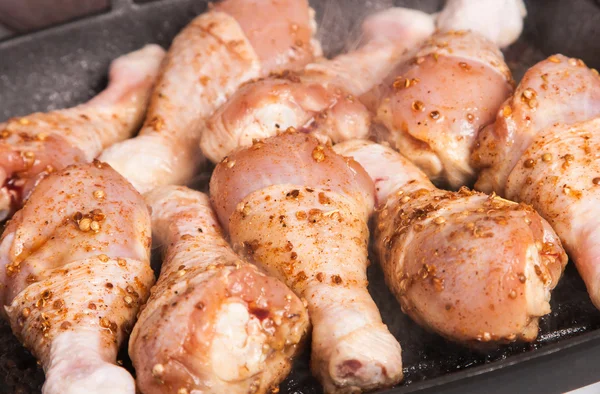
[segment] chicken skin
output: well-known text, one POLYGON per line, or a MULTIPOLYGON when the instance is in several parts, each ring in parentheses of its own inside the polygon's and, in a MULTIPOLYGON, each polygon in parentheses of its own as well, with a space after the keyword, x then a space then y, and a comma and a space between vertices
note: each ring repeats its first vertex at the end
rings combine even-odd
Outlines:
POLYGON ((386 142, 403 154, 437 183, 456 188, 475 182, 475 172, 470 163, 470 155, 480 129, 493 121, 497 110, 512 92, 512 78, 501 53, 493 43, 477 33, 461 31, 435 33, 417 52, 411 60, 400 65, 389 75, 384 83, 370 93, 375 104, 373 109, 376 114, 374 137, 379 142, 386 142))
POLYGON ((474 183, 476 173, 469 158, 480 130, 494 121, 495 113, 500 106, 513 92, 514 84, 510 72, 498 47, 506 47, 515 41, 521 33, 526 10, 522 0, 448 0, 440 13, 435 16, 437 31, 423 46, 412 53, 412 58, 396 67, 382 84, 367 94, 369 106, 376 114, 373 138, 379 142, 386 142, 399 151, 422 170, 437 184, 455 189, 474 183))
POLYGON ((178 186, 167 186, 153 190, 145 197, 152 210, 152 223, 155 240, 167 247, 161 274, 149 300, 142 310, 130 341, 129 352, 136 370, 138 387, 146 394, 183 392, 222 393, 264 393, 277 386, 290 370, 292 356, 297 352, 299 343, 308 329, 308 315, 302 301, 281 282, 261 272, 253 265, 245 262, 236 255, 224 238, 208 197, 202 193, 178 186))
POLYGON ((473 162, 482 169, 476 187, 485 190, 492 190, 509 198, 531 204, 554 228, 564 244, 585 283, 591 300, 600 309, 600 251, 598 239, 599 216, 597 212, 600 193, 598 188, 600 164, 594 153, 600 145, 598 130, 600 123, 600 79, 597 72, 586 67, 581 60, 554 55, 532 67, 525 75, 514 95, 500 110, 495 123, 484 130, 480 136, 478 148, 473 152, 473 162))
POLYGON ((198 145, 205 120, 243 83, 284 69, 300 67, 312 60, 314 54, 320 54, 320 47, 312 37, 315 27, 312 12, 306 0, 224 0, 196 18, 178 34, 169 50, 150 103, 148 114, 138 137, 116 145, 103 152, 100 159, 109 163, 143 193, 161 185, 189 183, 204 161, 198 145))
POLYGON ((367 246, 369 235, 367 220, 373 208, 373 184, 362 168, 353 161, 342 158, 309 134, 290 131, 265 140, 231 154, 216 167, 210 183, 211 198, 221 222, 228 231, 234 248, 268 272, 281 279, 297 294, 306 299, 313 326, 311 368, 328 393, 358 392, 394 385, 402 378, 401 350, 397 341, 389 332, 367 290, 367 246))
POLYGON ((14 333, 39 360, 47 376, 42 392, 46 394, 104 393, 135 394, 135 385, 132 376, 124 369, 116 365, 117 351, 130 332, 139 307, 147 299, 154 277, 149 261, 151 238, 149 213, 144 200, 124 178, 106 164, 96 161, 90 164, 74 165, 53 173, 39 183, 22 209, 16 213, 6 228, 0 241, 0 301, 14 333))
POLYGON ((158 74, 160 64, 164 56, 164 51, 156 45, 148 45, 142 49, 123 56, 113 61, 110 68, 109 85, 104 91, 87 103, 68 109, 59 110, 47 113, 35 113, 24 117, 11 119, 0 125, 0 220, 4 220, 21 207, 39 181, 50 173, 60 170, 70 164, 91 162, 106 147, 130 137, 139 128, 146 110, 151 90, 158 74))
POLYGON ((479 346, 483 343, 505 343, 517 340, 532 341, 537 338, 539 317, 550 313, 550 293, 557 283, 568 260, 558 238, 548 223, 537 214, 531 207, 463 188, 457 192, 438 190, 421 171, 401 155, 390 148, 370 142, 354 140, 338 144, 334 148, 338 153, 352 157, 362 165, 375 182, 378 209, 374 219, 375 235, 375 248, 388 285, 400 303, 403 311, 420 325, 449 339, 463 344, 479 346))
POLYGON ((319 134, 320 138, 337 142, 353 138, 364 138, 369 134, 370 112, 357 98, 381 82, 384 78, 402 58, 404 51, 420 43, 434 31, 433 17, 416 10, 392 8, 367 17, 363 25, 364 45, 352 52, 340 55, 333 60, 321 59, 309 65, 300 73, 287 72, 245 85, 211 116, 202 135, 200 144, 205 156, 215 163, 220 161, 231 151, 238 147, 251 145, 253 140, 272 136, 291 127, 305 127, 319 134))
POLYGON ((200 145, 205 156, 216 163, 237 147, 250 145, 254 139, 265 138, 292 127, 312 130, 321 139, 335 143, 354 138, 365 138, 371 130, 371 111, 378 112, 378 136, 402 149, 432 176, 449 179, 452 187, 466 181, 473 181, 474 172, 468 164, 468 156, 480 127, 492 122, 496 110, 512 91, 511 76, 496 45, 506 45, 513 42, 521 32, 524 9, 521 0, 483 1, 487 6, 496 8, 505 19, 497 20, 499 14, 492 13, 486 18, 475 18, 485 7, 468 1, 449 1, 443 11, 435 16, 411 9, 391 8, 368 17, 363 24, 363 45, 358 49, 331 60, 321 59, 309 65, 300 73, 286 73, 245 85, 211 116, 202 135, 200 145), (434 33, 436 23, 441 32, 419 48, 425 39, 434 33), (422 78, 422 84, 404 93, 400 88, 414 86, 422 78), (449 31, 458 28, 474 30, 470 33, 449 31), (423 103, 433 107, 425 114, 423 103), (455 67, 464 64, 469 73, 455 67), (424 133, 433 126, 434 130, 428 137, 424 133), (418 110, 410 110, 413 101, 418 110), (435 119, 428 123, 430 112, 435 119), (382 87, 376 87, 387 77, 382 87), (448 143, 451 149, 443 149, 448 143))
POLYGON ((494 123, 481 132, 472 159, 475 166, 481 169, 476 186, 480 190, 502 194, 506 192, 508 178, 525 151, 533 142, 541 131, 552 126, 563 124, 571 124, 600 116, 600 78, 580 60, 558 55, 553 55, 530 68, 524 76, 515 92, 498 111, 494 123))

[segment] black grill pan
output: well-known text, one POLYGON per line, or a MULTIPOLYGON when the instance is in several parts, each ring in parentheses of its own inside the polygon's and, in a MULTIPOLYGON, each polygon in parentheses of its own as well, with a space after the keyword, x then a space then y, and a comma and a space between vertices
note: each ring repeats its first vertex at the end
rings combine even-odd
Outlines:
MULTIPOLYGON (((385 322, 402 344, 406 379, 400 386, 380 393, 560 393, 600 380, 600 312, 594 308, 571 262, 552 297, 552 313, 542 319, 540 337, 535 343, 506 346, 486 354, 468 350, 424 331, 399 311, 399 306, 384 284, 381 272, 375 264, 369 269, 370 290, 382 313, 385 322)), ((0 41, 0 122, 10 117, 71 106, 87 100, 106 85, 106 70, 111 59, 149 43, 157 43, 166 48, 176 33, 196 15, 205 10, 207 3, 201 0, 119 0, 112 2, 112 8, 104 13, 26 35, 0 41)), ((523 37, 506 52, 507 61, 518 80, 528 66, 556 51, 579 57, 595 68, 600 65, 600 9, 594 0, 529 0, 529 13, 523 37)), ((443 0, 411 0, 393 2, 389 0, 311 0, 322 24, 320 37, 328 54, 334 54, 344 49, 345 37, 354 35, 364 13, 395 4, 434 12, 442 6, 443 0)), ((39 394, 44 377, 34 358, 14 339, 7 324, 0 321, 0 393, 39 394)), ((281 386, 281 394, 313 394, 323 392, 308 370, 308 352, 298 359, 291 375, 281 386)), ((123 351, 120 356, 125 366, 132 368, 123 351)))

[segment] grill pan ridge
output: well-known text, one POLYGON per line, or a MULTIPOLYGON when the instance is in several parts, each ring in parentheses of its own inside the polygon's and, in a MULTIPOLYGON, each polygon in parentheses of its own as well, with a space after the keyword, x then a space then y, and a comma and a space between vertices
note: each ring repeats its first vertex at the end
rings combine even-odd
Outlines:
MULTIPOLYGON (((369 289, 381 311, 383 320, 402 344, 405 379, 400 386, 378 392, 391 394, 410 393, 560 393, 600 380, 596 366, 600 364, 600 312, 590 302, 584 285, 570 261, 564 276, 552 294, 552 313, 541 319, 539 340, 530 344, 512 344, 484 354, 451 343, 422 329, 401 312, 399 305, 386 287, 380 270, 375 263, 369 269, 369 289)), ((113 0, 111 9, 106 12, 33 33, 0 41, 0 122, 10 117, 71 106, 87 100, 105 86, 107 65, 115 57, 152 42, 167 48, 172 39, 193 17, 207 9, 207 0, 113 0)), ((529 14, 522 37, 504 53, 517 81, 529 66, 554 52, 580 57, 591 67, 600 66, 600 41, 594 39, 594 33, 600 33, 600 10, 595 0, 531 0, 527 2, 529 14)), ((360 20, 365 13, 390 5, 405 6, 433 13, 441 8, 444 0, 310 0, 320 22, 319 37, 328 56, 344 50, 344 37, 356 35, 360 20)), ((3 320, 0 324, 0 393, 34 394, 41 391, 45 375, 34 359, 11 334, 9 325, 3 320)), ((321 392, 320 386, 310 374, 307 353, 298 358, 291 374, 280 387, 281 394, 316 394, 321 392)), ((199 176, 198 188, 205 188, 209 173, 199 176)), ((124 350, 119 357, 127 368, 133 370, 124 350)))

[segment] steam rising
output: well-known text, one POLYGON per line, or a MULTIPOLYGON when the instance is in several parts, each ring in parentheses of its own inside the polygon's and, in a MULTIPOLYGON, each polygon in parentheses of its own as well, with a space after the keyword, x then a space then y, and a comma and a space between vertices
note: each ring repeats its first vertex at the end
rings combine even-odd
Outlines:
POLYGON ((325 56, 331 57, 357 48, 361 39, 360 32, 361 24, 364 18, 371 14, 394 6, 419 9, 425 12, 432 13, 439 11, 444 4, 444 0, 327 0, 323 1, 310 1, 317 12, 318 31, 317 38, 322 44, 325 56))

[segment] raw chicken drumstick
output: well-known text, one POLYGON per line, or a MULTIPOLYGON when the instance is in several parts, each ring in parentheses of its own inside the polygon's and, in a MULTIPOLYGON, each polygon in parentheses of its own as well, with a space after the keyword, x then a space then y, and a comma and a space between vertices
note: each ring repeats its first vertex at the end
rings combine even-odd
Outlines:
POLYGON ((474 182, 475 171, 468 160, 479 131, 485 126, 493 122, 495 113, 505 99, 512 93, 514 83, 502 55, 496 46, 505 47, 515 41, 520 35, 526 11, 522 0, 447 0, 444 8, 436 17, 436 25, 439 31, 414 53, 411 60, 400 65, 390 73, 384 83, 367 94, 370 108, 377 114, 374 127, 376 139, 380 142, 386 141, 406 156, 432 179, 455 188, 474 182))
POLYGON ((600 211, 600 162, 596 155, 600 145, 600 82, 597 72, 586 67, 582 60, 553 55, 531 68, 525 75, 514 95, 499 112, 495 123, 484 130, 480 135, 478 148, 474 151, 473 160, 482 170, 476 187, 486 191, 491 190, 512 199, 532 204, 550 223, 557 232, 575 263, 595 306, 600 308, 600 211))
POLYGON ((110 69, 110 78, 108 88, 87 103, 68 109, 59 110, 47 113, 35 113, 24 117, 11 119, 0 125, 0 221, 5 219, 20 208, 38 182, 50 173, 62 169, 70 164, 90 162, 106 147, 130 137, 140 126, 146 109, 151 89, 156 79, 160 65, 165 53, 158 45, 148 45, 142 49, 123 56, 112 62, 110 69))
POLYGON ((215 163, 220 161, 231 151, 238 147, 251 145, 253 140, 272 136, 291 127, 308 126, 322 133, 321 137, 329 138, 336 142, 351 138, 362 138, 368 135, 370 123, 370 113, 357 98, 378 84, 401 59, 403 51, 420 43, 434 31, 433 17, 416 10, 393 8, 368 17, 363 24, 363 33, 366 43, 360 48, 350 53, 341 55, 332 60, 322 59, 307 66, 301 73, 287 72, 242 86, 235 94, 210 117, 201 136, 200 145, 205 156, 215 163))
POLYGON ((221 223, 229 232, 234 249, 244 254, 268 272, 278 277, 300 296, 306 299, 313 327, 311 369, 323 385, 326 392, 356 392, 397 384, 402 378, 400 346, 383 323, 378 310, 367 290, 367 246, 369 235, 367 220, 373 206, 373 185, 368 176, 356 162, 342 158, 309 134, 286 132, 234 153, 217 166, 210 183, 211 198, 221 223))
POLYGON ((311 38, 315 28, 312 12, 306 0, 225 0, 194 19, 173 41, 152 97, 147 117, 139 136, 112 147, 104 152, 100 159, 107 162, 128 179, 142 194, 159 185, 188 183, 204 161, 198 145, 204 122, 242 83, 283 69, 300 67, 312 60, 314 54, 320 54, 320 46, 311 38))
POLYGON ((507 194, 509 176, 529 146, 533 144, 540 132, 553 126, 564 124, 573 124, 600 116, 600 79, 595 71, 587 68, 581 60, 566 57, 562 55, 553 55, 530 68, 524 76, 513 96, 509 98, 499 110, 495 122, 487 127, 481 132, 472 157, 474 165, 481 169, 476 187, 487 192, 494 191, 499 194, 507 194))
POLYGON ((150 219, 147 207, 141 195, 124 179, 108 165, 95 161, 90 164, 68 166, 61 171, 51 174, 39 183, 22 209, 16 213, 6 228, 0 241, 0 301, 14 333, 39 360, 47 375, 43 389, 44 394, 106 393, 135 394, 135 382, 126 370, 116 365, 117 350, 131 329, 139 307, 147 298, 154 279, 149 260, 151 238, 150 219))
POLYGON ((494 44, 476 33, 461 31, 436 33, 415 55, 411 60, 401 65, 388 76, 387 80, 370 94, 378 98, 374 107, 377 141, 387 142, 413 162, 431 178, 455 188, 474 182, 475 170, 470 166, 469 158, 479 130, 493 121, 496 111, 512 92, 512 78, 501 53, 494 44))
MULTIPOLYGON (((306 127, 322 134, 317 137, 338 142, 353 138, 364 138, 368 134, 371 122, 369 113, 363 104, 375 111, 380 98, 384 105, 390 94, 387 89, 373 89, 399 64, 412 56, 407 53, 433 33, 435 18, 419 11, 400 8, 392 8, 366 18, 363 27, 364 45, 357 50, 331 60, 323 59, 309 65, 300 73, 286 73, 242 86, 234 95, 211 116, 201 137, 200 144, 204 155, 216 163, 237 147, 250 145, 254 139, 271 136, 290 127, 306 127)), ((525 10, 521 0, 481 0, 485 5, 497 9, 503 13, 472 17, 484 8, 474 0, 456 1, 451 0, 437 17, 437 27, 445 31, 458 27, 474 29, 494 41, 490 42, 475 34, 476 38, 459 40, 449 51, 458 50, 457 56, 468 58, 465 64, 471 65, 477 61, 490 62, 510 80, 510 75, 501 54, 493 44, 508 45, 520 35, 525 10), (476 45, 471 50, 462 46, 476 45)), ((476 86, 465 95, 459 95, 456 113, 465 107, 473 113, 462 113, 472 124, 458 126, 471 134, 477 131, 480 124, 490 123, 493 119, 493 113, 512 90, 495 73, 475 70, 471 76, 476 86), (483 90, 483 83, 497 83, 489 92, 483 90), (479 101, 482 94, 484 98, 480 109, 470 99, 479 101)), ((433 84, 446 83, 445 78, 453 79, 445 69, 447 61, 441 60, 444 65, 434 69, 443 76, 429 77, 424 83, 431 91, 433 84)), ((447 89, 452 103, 457 102, 454 92, 466 90, 462 84, 458 90, 454 86, 447 89)), ((436 47, 430 43, 421 50, 422 55, 435 51, 436 47)), ((387 85, 400 86, 395 72, 387 85)), ((462 143, 470 149, 473 141, 471 136, 462 143)), ((473 82, 464 77, 456 85, 473 82)), ((458 152, 465 161, 470 152, 458 152)), ((449 43, 442 40, 440 48, 449 43)), ((426 145, 417 143, 419 150, 426 145)), ((448 95, 442 95, 441 100, 446 100, 448 95)), ((385 118, 381 122, 387 126, 385 118)))
POLYGON ((136 369, 138 386, 145 394, 189 392, 243 394, 250 393, 264 393, 277 386, 291 369, 291 359, 308 328, 308 315, 302 301, 281 282, 260 272, 255 266, 240 260, 224 238, 207 195, 183 187, 168 186, 154 190, 146 195, 146 201, 151 206, 154 237, 161 244, 167 245, 166 256, 158 282, 142 312, 132 334, 129 353, 136 369))
POLYGON ((481 342, 511 342, 516 340, 533 341, 537 337, 539 317, 550 312, 550 292, 556 285, 567 262, 567 258, 554 231, 531 207, 463 188, 456 192, 446 191, 435 188, 426 175, 401 155, 390 148, 370 142, 354 140, 335 145, 336 152, 352 157, 360 163, 375 181, 378 210, 375 219, 375 248, 388 285, 402 306, 402 310, 421 325, 451 340, 471 345, 481 342))

